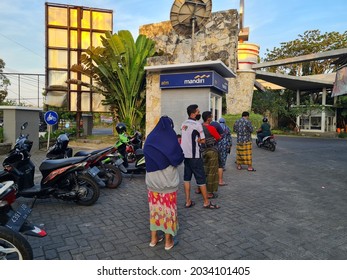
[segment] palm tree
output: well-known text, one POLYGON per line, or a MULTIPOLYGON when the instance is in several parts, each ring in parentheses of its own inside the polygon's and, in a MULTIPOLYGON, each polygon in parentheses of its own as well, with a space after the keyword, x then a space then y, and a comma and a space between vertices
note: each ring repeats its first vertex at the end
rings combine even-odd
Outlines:
POLYGON ((153 56, 155 52, 155 42, 143 35, 139 35, 135 42, 130 32, 126 30, 122 30, 112 35, 111 32, 106 32, 105 37, 101 37, 103 47, 89 47, 81 57, 81 64, 72 66, 71 70, 93 78, 93 85, 85 84, 81 81, 68 81, 71 83, 79 83, 90 87, 95 92, 102 94, 105 98, 104 105, 110 105, 113 116, 116 123, 120 121, 125 122, 128 126, 137 128, 144 127, 145 115, 145 72, 144 68, 147 58, 153 56))

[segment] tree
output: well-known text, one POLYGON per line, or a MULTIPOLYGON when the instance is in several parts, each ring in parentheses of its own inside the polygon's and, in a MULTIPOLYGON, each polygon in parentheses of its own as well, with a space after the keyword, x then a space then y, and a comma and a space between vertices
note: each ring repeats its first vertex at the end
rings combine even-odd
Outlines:
MULTIPOLYGON (((341 34, 338 32, 327 32, 323 34, 318 30, 308 30, 310 31, 305 31, 303 35, 298 35, 299 38, 292 41, 281 43, 281 47, 275 47, 272 51, 266 50, 264 61, 270 61, 315 53, 329 51, 347 47, 347 31, 341 34)), ((335 65, 332 64, 333 60, 331 58, 326 60, 305 62, 280 66, 277 66, 269 68, 269 72, 278 72, 296 76, 305 76, 309 75, 329 73, 335 70, 335 65)))
POLYGON ((269 89, 264 92, 256 91, 255 91, 253 95, 252 106, 252 111, 255 113, 260 114, 264 116, 269 112, 273 114, 277 114, 283 111, 283 108, 287 107, 286 106, 286 104, 285 99, 280 96, 282 91, 278 90, 269 90, 269 89))
MULTIPOLYGON (((116 122, 122 121, 131 127, 143 128, 145 119, 144 117, 145 109, 145 72, 144 68, 147 58, 155 55, 154 41, 143 35, 139 35, 135 43, 130 31, 122 30, 112 35, 110 32, 106 32, 101 38, 103 47, 91 47, 87 49, 85 54, 83 54, 81 60, 82 64, 73 66, 71 70, 93 78, 95 84, 91 85, 87 85, 95 92, 102 94, 105 98, 104 105, 110 105, 113 116, 116 122)), ((77 82, 82 84, 82 81, 74 81, 77 82)))
POLYGON ((7 88, 10 83, 9 79, 3 74, 3 70, 5 67, 5 63, 0 57, 0 103, 2 103, 5 99, 7 96, 7 88))

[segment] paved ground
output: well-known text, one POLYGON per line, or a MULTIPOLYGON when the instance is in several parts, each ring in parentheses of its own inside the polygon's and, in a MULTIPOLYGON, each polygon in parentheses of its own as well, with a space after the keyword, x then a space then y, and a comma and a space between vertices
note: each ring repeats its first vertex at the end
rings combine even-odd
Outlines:
MULTIPOLYGON (((35 259, 62 260, 77 259, 81 260, 134 259, 138 260, 155 259, 181 260, 190 259, 266 260, 347 259, 347 190, 346 175, 347 141, 339 139, 301 138, 277 137, 278 144, 276 152, 265 151, 254 146, 254 166, 257 172, 238 171, 235 167, 235 145, 228 160, 225 178, 229 185, 220 188, 216 201, 222 208, 218 210, 202 209, 202 198, 192 192, 192 196, 197 204, 188 210, 183 207, 184 201, 183 186, 180 187, 178 198, 180 228, 179 233, 179 244, 167 253, 161 244, 154 248, 148 247, 149 237, 148 208, 144 176, 125 177, 121 186, 116 189, 102 189, 101 195, 97 203, 90 207, 82 207, 72 203, 49 199, 38 201, 31 216, 32 221, 44 224, 49 235, 42 239, 28 238, 34 250, 35 259)), ((43 157, 44 152, 36 153, 33 158, 37 167, 43 157)), ((28 200, 21 198, 20 202, 28 200)))

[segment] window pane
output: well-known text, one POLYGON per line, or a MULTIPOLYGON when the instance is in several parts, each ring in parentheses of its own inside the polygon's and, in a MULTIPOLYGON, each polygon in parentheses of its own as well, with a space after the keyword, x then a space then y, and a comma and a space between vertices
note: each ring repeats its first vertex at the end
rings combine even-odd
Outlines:
POLYGON ((105 30, 112 30, 112 15, 111 13, 107 13, 101 12, 93 11, 92 16, 93 24, 92 28, 94 29, 105 30))
POLYGON ((70 9, 70 26, 73 27, 77 28, 77 9, 70 9))
POLYGON ((70 67, 75 64, 78 64, 77 51, 70 51, 70 67))
POLYGON ((67 79, 67 71, 63 71, 49 70, 48 77, 49 77, 48 86, 62 86, 67 87, 66 81, 67 79))
POLYGON ((75 48, 76 49, 78 45, 77 44, 78 40, 77 39, 77 31, 73 30, 71 30, 70 33, 70 46, 71 48, 75 48))
POLYGON ((70 95, 70 110, 73 111, 77 111, 77 93, 75 92, 71 92, 70 95))
POLYGON ((104 100, 105 99, 103 95, 97 93, 93 93, 92 106, 94 107, 92 108, 94 112, 109 112, 110 109, 108 105, 102 105, 102 100, 104 100))
POLYGON ((49 50, 48 55, 49 56, 48 59, 49 63, 48 67, 51 68, 63 68, 67 69, 68 68, 67 63, 67 56, 68 52, 65 50, 49 50))
POLYGON ((105 33, 101 33, 93 32, 92 35, 92 45, 95 47, 102 46, 101 37, 102 36, 106 37, 105 36, 105 33))
POLYGON ((48 46, 51 47, 60 47, 67 48, 67 30, 63 29, 61 29, 49 28, 48 33, 48 39, 49 37, 48 46))
MULTIPOLYGON (((82 81, 85 83, 90 84, 90 78, 87 76, 86 75, 82 75, 82 81)), ((89 87, 83 86, 82 85, 82 90, 89 90, 89 87)))
POLYGON ((91 45, 90 32, 82 32, 81 44, 81 48, 83 49, 87 49, 91 45))
POLYGON ((91 111, 90 104, 90 93, 88 92, 89 93, 82 92, 81 97, 81 110, 84 111, 91 111))
POLYGON ((52 7, 48 7, 48 24, 50 25, 63 26, 67 26, 67 10, 66 8, 52 7))
MULTIPOLYGON (((77 73, 75 72, 70 72, 70 78, 73 79, 77 80, 77 73)), ((70 84, 70 89, 73 90, 77 90, 77 84, 70 84)))
POLYGON ((83 14, 81 21, 81 26, 82 28, 86 28, 90 29, 91 25, 90 24, 90 11, 84 10, 83 9, 83 13, 82 16, 83 14))

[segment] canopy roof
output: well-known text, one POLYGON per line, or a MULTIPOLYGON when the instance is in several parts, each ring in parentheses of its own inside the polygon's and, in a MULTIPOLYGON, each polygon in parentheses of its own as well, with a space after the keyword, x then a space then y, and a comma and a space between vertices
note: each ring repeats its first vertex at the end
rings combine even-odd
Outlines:
POLYGON ((325 88, 332 88, 334 84, 335 80, 336 73, 327 74, 323 75, 299 76, 294 76, 275 73, 268 72, 257 70, 256 73, 256 78, 259 83, 265 87, 269 87, 273 89, 278 89, 278 86, 292 90, 299 90, 303 91, 308 90, 315 90, 325 88), (263 81, 269 82, 265 84, 263 81))
POLYGON ((273 89, 277 89, 281 87, 293 90, 307 91, 314 90, 319 90, 323 88, 333 88, 336 76, 336 73, 325 74, 306 76, 293 76, 263 71, 259 69, 270 67, 311 61, 329 59, 336 58, 335 64, 341 64, 341 62, 345 62, 347 57, 347 48, 317 53, 290 58, 255 64, 251 68, 256 71, 256 82, 255 86, 259 89, 262 87, 269 87, 273 89))

